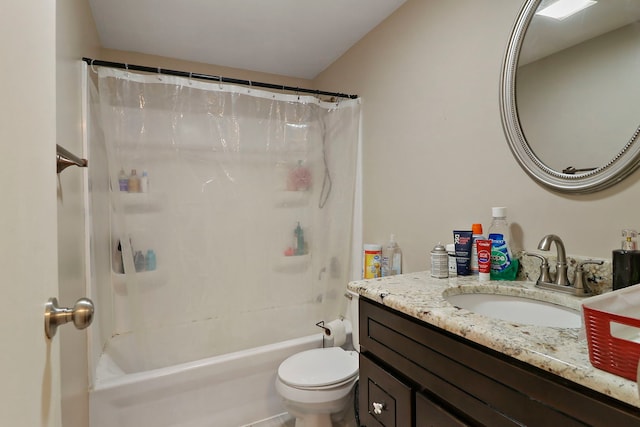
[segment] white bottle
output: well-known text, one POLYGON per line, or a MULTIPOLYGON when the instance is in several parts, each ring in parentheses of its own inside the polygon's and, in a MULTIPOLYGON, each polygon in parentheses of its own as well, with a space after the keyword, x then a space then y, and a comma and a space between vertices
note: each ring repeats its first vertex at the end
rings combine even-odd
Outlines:
POLYGON ((147 172, 148 171, 144 170, 140 179, 140 192, 145 193, 149 192, 149 181, 147 172))
POLYGON ((455 252, 455 244, 451 243, 445 245, 445 247, 448 254, 449 265, 448 263, 449 269, 448 268, 449 273, 449 277, 453 277, 457 276, 457 264, 455 252))
POLYGON ((391 233, 390 239, 388 243, 385 247, 383 251, 382 258, 382 276, 389 276, 401 274, 402 270, 401 266, 402 262, 402 253, 400 248, 395 239, 395 235, 391 233))

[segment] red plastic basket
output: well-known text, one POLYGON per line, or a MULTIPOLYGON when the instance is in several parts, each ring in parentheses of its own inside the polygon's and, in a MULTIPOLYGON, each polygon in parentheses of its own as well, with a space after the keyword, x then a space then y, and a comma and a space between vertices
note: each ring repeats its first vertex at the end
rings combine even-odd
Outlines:
MULTIPOLYGON (((592 366, 636 382, 637 376, 637 371, 640 358, 640 343, 613 336, 611 332, 611 324, 615 323, 640 329, 640 319, 608 312, 583 305, 584 320, 590 360, 592 366)), ((640 306, 637 312, 640 316, 640 306)))

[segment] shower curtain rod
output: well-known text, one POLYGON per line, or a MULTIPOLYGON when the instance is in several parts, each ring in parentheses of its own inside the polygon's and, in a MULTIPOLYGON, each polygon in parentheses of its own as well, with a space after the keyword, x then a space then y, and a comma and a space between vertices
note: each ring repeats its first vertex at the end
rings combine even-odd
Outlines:
POLYGON ((160 74, 201 79, 219 82, 271 89, 294 92, 328 96, 342 98, 356 99, 359 95, 353 95, 310 89, 246 80, 196 73, 144 66, 121 63, 91 59, 83 56, 83 61, 90 65, 101 66, 160 74))

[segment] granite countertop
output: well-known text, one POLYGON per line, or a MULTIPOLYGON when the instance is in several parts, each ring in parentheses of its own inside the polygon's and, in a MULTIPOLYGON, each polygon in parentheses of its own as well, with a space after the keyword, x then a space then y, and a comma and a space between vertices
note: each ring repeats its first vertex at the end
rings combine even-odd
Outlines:
POLYGON ((583 329, 560 328, 527 325, 491 318, 455 307, 444 299, 443 293, 495 293, 511 295, 521 295, 566 306, 579 310, 583 299, 555 292, 535 288, 534 283, 522 281, 508 282, 491 281, 482 283, 474 276, 464 276, 441 279, 432 278, 428 271, 374 279, 355 281, 348 284, 348 289, 365 297, 425 322, 487 347, 634 406, 640 407, 640 400, 636 383, 593 367, 589 360, 586 337, 583 329))

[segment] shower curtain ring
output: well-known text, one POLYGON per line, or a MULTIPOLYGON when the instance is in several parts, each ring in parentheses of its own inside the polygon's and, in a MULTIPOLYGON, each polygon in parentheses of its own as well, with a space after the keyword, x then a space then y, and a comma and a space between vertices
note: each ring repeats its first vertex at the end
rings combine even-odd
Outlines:
POLYGON ((219 87, 222 91, 223 88, 223 84, 222 86, 223 80, 223 79, 221 75, 219 77, 218 75, 219 81, 219 87))
POLYGON ((97 70, 96 70, 94 65, 95 59, 92 59, 90 65, 91 70, 95 73, 97 74, 97 70))

